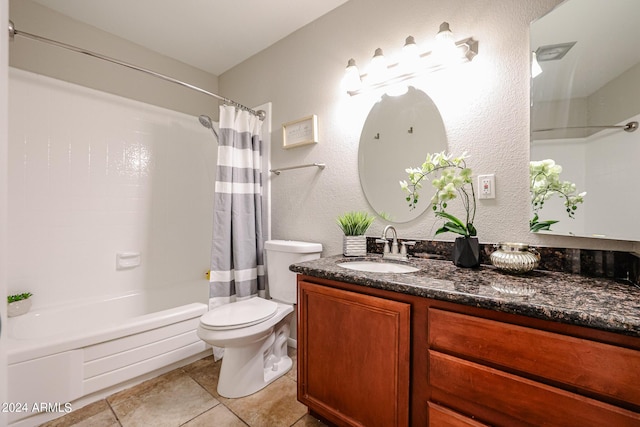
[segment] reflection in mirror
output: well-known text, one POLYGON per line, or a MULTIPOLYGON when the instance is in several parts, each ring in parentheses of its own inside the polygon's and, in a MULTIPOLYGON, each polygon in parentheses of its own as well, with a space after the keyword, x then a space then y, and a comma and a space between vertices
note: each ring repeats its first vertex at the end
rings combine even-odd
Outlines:
MULTIPOLYGON (((398 96, 383 95, 380 101, 372 107, 364 124, 359 143, 358 163, 361 186, 370 205, 377 214, 391 222, 400 223, 409 221, 419 216, 430 205, 426 204, 413 210, 407 209, 406 194, 399 186, 399 180, 406 180, 406 168, 422 164, 428 152, 434 153, 447 150, 447 142, 443 121, 437 108, 429 96, 421 91, 410 86, 405 94, 398 96)), ((428 201, 432 195, 424 193, 423 198, 428 201)))
POLYGON ((640 120, 640 50, 635 46, 640 38, 640 5, 637 0, 567 0, 531 25, 530 42, 542 72, 531 80, 531 161, 550 159, 562 166, 561 180, 575 184, 577 193, 586 192, 583 203, 578 205, 572 219, 568 214, 562 197, 551 197, 537 213, 541 221, 556 221, 545 233, 640 241, 640 227, 633 226, 640 204, 635 186, 640 182, 640 168, 636 165, 640 155, 640 132, 629 132, 624 130, 627 123, 640 120))

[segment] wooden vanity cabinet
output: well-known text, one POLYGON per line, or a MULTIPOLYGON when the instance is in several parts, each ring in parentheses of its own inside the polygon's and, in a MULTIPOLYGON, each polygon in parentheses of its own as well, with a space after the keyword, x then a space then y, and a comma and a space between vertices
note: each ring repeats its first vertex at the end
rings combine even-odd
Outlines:
POLYGON ((299 356, 298 377, 298 399, 323 418, 338 425, 351 426, 403 426, 409 423, 410 317, 410 304, 323 286, 304 281, 298 281, 298 342, 299 356))
POLYGON ((298 399, 318 415, 339 426, 428 426, 435 427, 530 426, 580 426, 640 427, 640 338, 441 301, 306 276, 299 276, 298 383, 298 399), (383 422, 379 411, 389 400, 395 403, 382 411, 386 414, 383 422), (379 382, 369 382, 374 371, 378 376, 379 382), (405 334, 410 334, 410 344, 404 341, 405 334), (399 320, 389 321, 395 311, 399 320), (402 321, 408 314, 410 321, 402 321))

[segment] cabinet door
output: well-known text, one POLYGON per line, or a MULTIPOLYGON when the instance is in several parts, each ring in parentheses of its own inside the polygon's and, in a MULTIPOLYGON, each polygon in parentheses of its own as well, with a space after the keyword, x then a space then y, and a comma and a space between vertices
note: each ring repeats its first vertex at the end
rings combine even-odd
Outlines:
POLYGON ((300 281, 298 287, 298 399, 319 415, 338 425, 353 426, 408 426, 409 408, 410 333, 410 304, 403 303, 300 281))

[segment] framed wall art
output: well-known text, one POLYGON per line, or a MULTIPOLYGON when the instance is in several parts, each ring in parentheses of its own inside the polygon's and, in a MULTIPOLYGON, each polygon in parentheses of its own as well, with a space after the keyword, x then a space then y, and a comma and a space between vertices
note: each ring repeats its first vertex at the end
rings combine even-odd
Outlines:
POLYGON ((317 124, 317 115, 312 115, 297 120, 286 123, 282 125, 283 133, 283 148, 287 149, 311 144, 318 143, 317 124))

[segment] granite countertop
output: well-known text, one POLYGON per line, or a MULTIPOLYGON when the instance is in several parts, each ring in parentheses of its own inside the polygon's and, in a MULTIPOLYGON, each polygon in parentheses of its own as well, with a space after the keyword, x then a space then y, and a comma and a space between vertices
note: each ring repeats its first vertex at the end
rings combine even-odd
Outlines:
POLYGON ((374 273, 352 270, 338 266, 339 262, 362 260, 382 261, 381 255, 371 254, 364 258, 332 256, 290 265, 291 271, 305 275, 355 284, 367 287, 386 290, 531 317, 571 324, 640 337, 640 288, 635 285, 601 278, 594 278, 565 273, 536 270, 523 275, 513 275, 501 272, 492 266, 483 265, 478 269, 466 269, 455 267, 451 261, 411 258, 409 264, 421 269, 414 273, 374 273))

